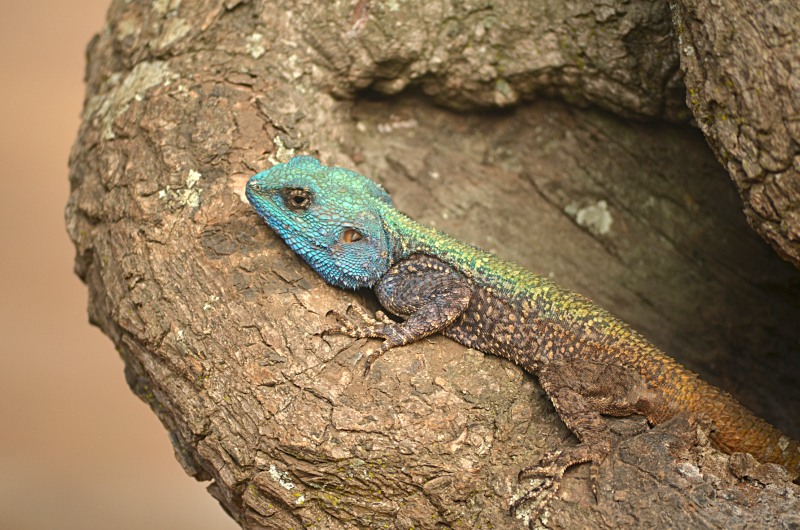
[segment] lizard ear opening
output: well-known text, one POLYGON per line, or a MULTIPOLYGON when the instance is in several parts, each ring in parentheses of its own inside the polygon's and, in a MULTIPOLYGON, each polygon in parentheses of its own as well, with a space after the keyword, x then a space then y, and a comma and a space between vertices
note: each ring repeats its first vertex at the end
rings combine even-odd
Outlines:
POLYGON ((364 238, 363 237, 362 234, 356 230, 352 228, 346 228, 341 234, 339 240, 344 243, 351 243, 356 242, 364 238))

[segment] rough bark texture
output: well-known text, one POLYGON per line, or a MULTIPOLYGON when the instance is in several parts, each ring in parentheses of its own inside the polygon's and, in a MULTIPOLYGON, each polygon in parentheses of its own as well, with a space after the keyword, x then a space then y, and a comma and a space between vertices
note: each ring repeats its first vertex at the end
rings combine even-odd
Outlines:
MULTIPOLYGON (((506 106, 545 92, 582 105, 593 103, 625 116, 677 117, 675 54, 666 34, 668 12, 660 2, 603 3, 541 4, 478 2, 260 2, 208 0, 202 3, 119 1, 112 4, 106 30, 90 44, 84 120, 71 159, 67 227, 77 249, 76 270, 89 287, 91 320, 112 338, 125 362, 128 382, 162 419, 185 471, 201 481, 244 528, 504 528, 516 525, 505 512, 520 469, 570 438, 535 380, 508 363, 437 337, 391 352, 364 379, 359 362, 374 343, 320 335, 326 312, 353 303, 375 304, 369 293, 347 293, 326 286, 263 225, 242 198, 243 184, 251 174, 298 151, 320 154, 323 162, 345 165, 381 180, 398 206, 415 218, 537 270, 597 300, 691 367, 797 438, 800 360, 797 355, 800 276, 747 229, 735 192, 699 133, 686 125, 629 123, 614 115, 546 100, 495 113, 458 114, 431 105, 423 93, 454 106, 506 106), (421 90, 389 97, 411 83, 421 90)), ((614 422, 619 433, 646 431, 622 443, 602 467, 597 503, 590 494, 586 468, 571 471, 546 520, 551 527, 679 526, 694 527, 800 524, 800 493, 775 466, 758 466, 743 456, 727 457, 708 447, 703 435, 680 419, 650 431, 635 419, 614 422)))
POLYGON ((743 200, 748 221, 781 255, 800 268, 800 3, 793 1, 764 2, 760 0, 725 2, 678 0, 672 4, 680 45, 681 63, 686 72, 687 100, 696 119, 718 158, 736 183, 743 200))

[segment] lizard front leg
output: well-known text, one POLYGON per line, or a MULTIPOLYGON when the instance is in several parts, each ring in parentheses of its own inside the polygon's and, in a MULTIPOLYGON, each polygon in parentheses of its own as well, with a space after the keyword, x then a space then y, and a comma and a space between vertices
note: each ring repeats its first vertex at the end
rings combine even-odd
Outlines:
POLYGON ((469 282, 462 274, 439 260, 425 255, 416 254, 393 265, 373 288, 381 304, 393 313, 407 319, 401 323, 392 321, 381 311, 376 312, 376 318, 371 318, 361 308, 357 308, 358 320, 350 320, 340 313, 333 311, 329 313, 338 320, 339 326, 327 331, 340 333, 356 338, 370 337, 384 339, 379 349, 368 356, 365 371, 369 370, 374 362, 389 349, 414 342, 424 337, 442 330, 454 322, 467 308, 473 290, 469 282))

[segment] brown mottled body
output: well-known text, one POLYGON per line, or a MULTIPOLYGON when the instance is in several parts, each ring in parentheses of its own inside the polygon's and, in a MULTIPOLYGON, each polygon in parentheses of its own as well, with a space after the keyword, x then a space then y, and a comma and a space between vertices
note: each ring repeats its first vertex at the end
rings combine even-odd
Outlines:
POLYGON ((730 395, 708 384, 670 358, 629 327, 579 295, 550 284, 545 284, 546 297, 526 296, 526 291, 514 293, 472 275, 469 270, 457 269, 430 255, 414 254, 394 265, 374 287, 382 306, 408 320, 396 324, 380 314, 377 322, 361 314, 362 322, 354 324, 338 314, 342 326, 338 331, 357 337, 381 337, 386 339, 378 352, 369 359, 367 366, 389 348, 409 343, 438 331, 466 346, 512 360, 537 378, 565 424, 582 443, 547 454, 539 463, 521 474, 543 478, 543 483, 514 503, 512 510, 529 499, 537 498, 540 511, 555 493, 565 469, 577 463, 592 462, 593 477, 610 450, 613 438, 601 416, 644 415, 652 425, 661 423, 681 412, 713 423, 712 439, 724 452, 748 452, 761 461, 786 465, 795 478, 800 472, 800 446, 735 401, 730 395))
MULTIPOLYGON (((538 376, 549 396, 555 391, 549 382, 572 386, 597 413, 614 416, 643 415, 654 425, 662 423, 680 413, 687 413, 692 417, 702 417, 713 422, 712 440, 726 453, 747 452, 763 462, 772 462, 785 465, 795 477, 800 473, 800 446, 762 419, 754 415, 727 393, 705 382, 629 328, 622 338, 615 333, 600 337, 590 332, 579 322, 560 321, 542 318, 524 303, 506 300, 481 287, 475 287, 468 308, 452 324, 441 330, 443 334, 467 346, 512 360, 528 372, 538 376)), ((559 410, 562 418, 570 414, 570 410, 559 410)))

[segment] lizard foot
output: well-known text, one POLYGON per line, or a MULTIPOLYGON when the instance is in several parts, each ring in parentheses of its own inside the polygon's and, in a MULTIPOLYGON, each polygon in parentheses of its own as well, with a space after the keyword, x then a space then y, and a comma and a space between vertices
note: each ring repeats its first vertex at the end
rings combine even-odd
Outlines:
POLYGON ((350 306, 356 315, 356 319, 352 319, 338 311, 334 310, 329 311, 326 316, 332 316, 338 324, 323 331, 324 334, 331 333, 341 334, 349 336, 353 338, 388 338, 386 328, 396 324, 392 321, 381 311, 377 311, 374 318, 369 315, 364 309, 359 306, 350 306))
POLYGON ((337 325, 323 331, 323 334, 328 333, 342 334, 354 338, 379 338, 384 339, 379 349, 368 354, 364 374, 368 373, 373 363, 391 348, 405 344, 410 341, 400 324, 389 319, 383 311, 377 311, 374 318, 359 306, 351 306, 355 315, 353 319, 335 310, 330 310, 326 316, 331 316, 337 321, 337 325))
POLYGON ((529 525, 532 529, 536 521, 559 490, 565 470, 576 464, 587 462, 591 462, 590 480, 593 494, 596 500, 597 490, 597 481, 599 465, 610 450, 604 445, 594 445, 580 444, 576 446, 551 452, 542 457, 538 463, 520 471, 518 479, 532 478, 536 479, 531 488, 512 501, 509 508, 511 515, 516 515, 524 504, 528 504, 532 507, 529 512, 529 525))

